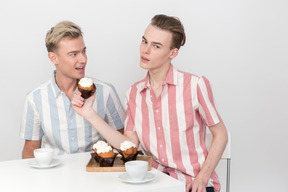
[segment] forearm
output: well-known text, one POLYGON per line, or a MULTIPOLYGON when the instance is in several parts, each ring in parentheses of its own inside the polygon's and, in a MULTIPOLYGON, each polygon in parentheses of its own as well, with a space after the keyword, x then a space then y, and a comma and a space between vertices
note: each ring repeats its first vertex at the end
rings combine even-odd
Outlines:
POLYGON ((34 150, 33 150, 27 149, 29 150, 23 150, 22 153, 22 159, 30 158, 34 158, 34 150))
POLYGON ((97 113, 93 108, 93 103, 95 99, 96 93, 95 91, 94 95, 89 98, 85 100, 81 97, 81 94, 78 90, 74 95, 72 101, 73 107, 75 111, 89 121, 92 126, 114 147, 118 149, 120 148, 120 144, 126 140, 129 140, 134 143, 138 146, 138 138, 136 134, 131 131, 129 131, 133 133, 127 133, 126 131, 124 135, 121 132, 116 130, 104 121, 97 113))
POLYGON ((135 139, 132 138, 128 136, 121 134, 122 133, 116 130, 108 124, 94 111, 89 113, 88 114, 88 115, 84 117, 91 123, 91 125, 95 128, 96 128, 99 133, 114 147, 118 149, 120 149, 120 144, 126 140, 129 140, 136 144, 138 147, 138 143, 135 143, 135 139))
POLYGON ((223 122, 221 120, 221 122, 214 126, 210 127, 210 130, 213 136, 212 143, 209 150, 208 155, 199 173, 196 177, 196 179, 199 179, 207 185, 208 181, 219 162, 225 149, 228 139, 226 128, 223 122))
POLYGON ((23 159, 30 158, 34 158, 34 150, 40 148, 41 148, 41 140, 34 141, 30 140, 25 140, 25 142, 22 153, 22 157, 23 159))

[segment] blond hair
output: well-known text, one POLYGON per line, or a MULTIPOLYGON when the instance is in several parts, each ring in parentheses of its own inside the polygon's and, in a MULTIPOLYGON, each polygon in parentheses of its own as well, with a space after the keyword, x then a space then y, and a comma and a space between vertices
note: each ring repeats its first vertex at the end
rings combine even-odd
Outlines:
POLYGON ((180 47, 184 45, 186 41, 186 37, 185 33, 184 28, 181 22, 177 17, 173 17, 161 14, 159 15, 155 15, 151 20, 151 25, 170 32, 172 33, 172 42, 170 48, 171 49, 177 48, 180 49, 180 47))
POLYGON ((49 30, 46 35, 45 44, 46 42, 46 47, 48 52, 57 52, 57 46, 61 39, 68 37, 73 38, 71 39, 78 38, 80 35, 82 38, 82 32, 80 27, 74 23, 70 21, 63 21, 61 22, 60 22, 49 30))

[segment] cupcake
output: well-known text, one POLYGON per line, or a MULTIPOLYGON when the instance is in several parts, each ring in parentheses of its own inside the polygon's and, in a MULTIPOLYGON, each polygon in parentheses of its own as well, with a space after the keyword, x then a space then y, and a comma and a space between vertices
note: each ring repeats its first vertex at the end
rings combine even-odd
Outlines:
POLYGON ((138 154, 138 152, 135 144, 129 141, 125 141, 120 144, 120 153, 122 156, 121 160, 125 163, 125 162, 133 160, 136 160, 136 158, 138 154))
POLYGON ((92 156, 96 161, 97 162, 99 163, 99 158, 97 152, 98 149, 104 146, 108 146, 108 145, 105 141, 101 140, 98 141, 98 142, 94 144, 92 148, 94 152, 95 153, 91 154, 92 156))
POLYGON ((97 153, 99 157, 106 158, 113 158, 115 155, 111 146, 107 145, 108 146, 103 146, 99 148, 98 147, 97 153))
POLYGON ((81 96, 85 99, 86 99, 93 95, 96 90, 96 87, 92 80, 92 79, 85 77, 81 79, 80 80, 78 83, 78 89, 81 93, 81 96))
POLYGON ((97 154, 100 166, 101 167, 111 167, 113 166, 116 155, 113 151, 112 147, 108 145, 106 146, 102 146, 97 149, 97 154))

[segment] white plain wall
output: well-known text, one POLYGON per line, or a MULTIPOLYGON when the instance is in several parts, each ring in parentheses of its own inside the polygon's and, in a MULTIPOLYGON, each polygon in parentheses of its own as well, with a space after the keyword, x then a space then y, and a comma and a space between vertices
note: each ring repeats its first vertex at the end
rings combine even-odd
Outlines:
POLYGON ((185 27, 187 35, 187 44, 181 48, 180 53, 173 63, 179 69, 199 75, 205 75, 211 82, 217 107, 228 129, 232 134, 232 154, 231 191, 235 192, 264 191, 287 191, 288 171, 287 135, 288 81, 287 75, 288 31, 288 0, 248 0, 236 1, 224 0, 196 1, 148 0, 144 1, 126 0, 89 1, 61 0, 38 1, 34 0, 7 0, 0 2, 0 55, 1 60, 0 129, 0 160, 12 160, 21 158, 23 142, 18 136, 25 94, 51 77, 54 66, 48 59, 44 43, 45 34, 49 28, 62 20, 72 20, 83 28, 88 55, 88 66, 85 74, 114 84, 123 102, 125 93, 129 86, 136 81, 144 77, 146 72, 139 67, 139 44, 144 31, 150 20, 156 14, 161 13, 178 16, 182 21, 185 27))

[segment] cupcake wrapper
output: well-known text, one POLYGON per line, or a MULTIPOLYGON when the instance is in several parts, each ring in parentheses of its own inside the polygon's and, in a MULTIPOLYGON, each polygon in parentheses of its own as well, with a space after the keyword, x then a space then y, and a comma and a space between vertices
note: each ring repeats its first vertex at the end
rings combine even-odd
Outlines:
POLYGON ((95 159, 98 164, 99 162, 99 158, 97 153, 91 153, 91 157, 95 159))
POLYGON ((116 155, 112 158, 103 158, 97 155, 99 154, 95 153, 91 153, 91 157, 95 159, 97 163, 98 162, 101 168, 102 167, 112 167, 114 163, 114 161, 117 155, 115 154, 116 155))
POLYGON ((115 154, 114 158, 103 158, 99 156, 98 155, 100 167, 112 167, 113 166, 116 155, 115 154))
POLYGON ((79 88, 77 89, 81 92, 81 96, 85 99, 86 99, 93 95, 96 90, 96 87, 94 83, 93 85, 93 89, 90 91, 79 88))
POLYGON ((135 154, 127 156, 127 157, 124 156, 120 150, 119 154, 120 153, 122 157, 121 156, 121 161, 122 159, 123 163, 126 163, 128 161, 136 160, 137 156, 139 153, 139 152, 138 150, 135 154))

